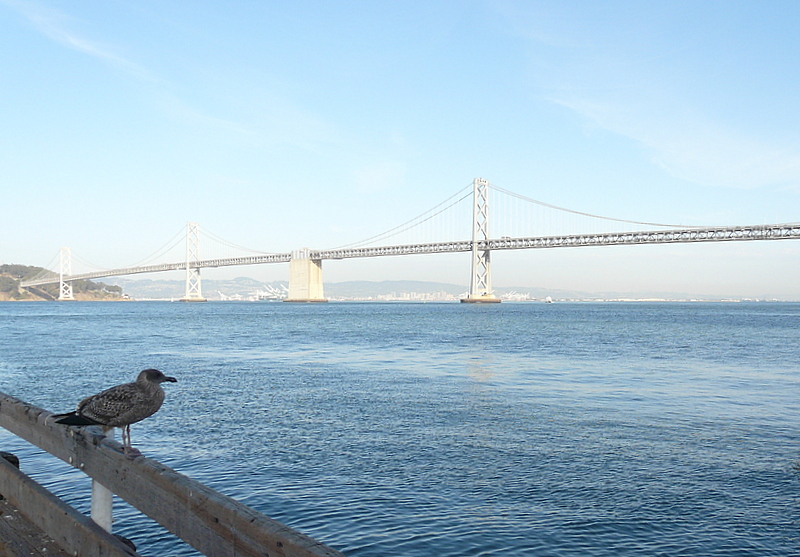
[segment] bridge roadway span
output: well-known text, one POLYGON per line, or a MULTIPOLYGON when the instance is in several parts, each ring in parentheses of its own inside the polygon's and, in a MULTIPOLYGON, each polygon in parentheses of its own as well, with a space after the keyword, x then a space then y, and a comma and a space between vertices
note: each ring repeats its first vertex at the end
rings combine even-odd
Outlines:
MULTIPOLYGON (((787 224, 692 228, 650 231, 604 233, 494 239, 478 242, 478 250, 506 250, 593 246, 737 241, 800 239, 800 223, 787 224)), ((219 259, 214 259, 123 268, 72 275, 63 280, 87 280, 105 277, 178 270, 185 270, 187 266, 194 269, 287 262, 292 259, 292 253, 281 253, 219 259)), ((344 248, 327 250, 308 250, 308 258, 314 260, 338 260, 352 258, 422 254, 468 252, 472 250, 472 240, 373 247, 344 248)), ((28 287, 59 282, 59 275, 21 282, 21 286, 28 287)))

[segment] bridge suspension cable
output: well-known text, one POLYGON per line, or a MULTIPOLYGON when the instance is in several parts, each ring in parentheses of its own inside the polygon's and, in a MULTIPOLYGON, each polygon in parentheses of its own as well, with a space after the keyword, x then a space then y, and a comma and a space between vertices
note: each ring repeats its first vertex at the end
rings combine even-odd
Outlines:
POLYGON ((472 183, 471 183, 442 202, 425 212, 387 231, 360 241, 336 247, 331 249, 343 249, 367 246, 387 239, 408 231, 430 221, 435 217, 454 207, 472 196, 472 183))
POLYGON ((267 252, 259 250, 256 250, 239 245, 224 239, 214 234, 204 227, 200 226, 200 230, 203 235, 217 242, 225 247, 243 251, 249 253, 261 255, 274 255, 275 252, 267 252))
POLYGON ((74 262, 76 260, 84 266, 91 269, 103 271, 108 270, 108 267, 104 267, 96 265, 92 263, 77 255, 73 252, 71 256, 74 262))
POLYGON ((168 240, 163 245, 150 255, 127 267, 136 267, 145 266, 152 263, 157 259, 162 257, 174 249, 179 245, 185 244, 186 230, 184 225, 168 240))
MULTIPOLYGON (((490 183, 491 192, 502 194, 493 205, 493 221, 500 224, 492 228, 497 237, 518 236, 557 235, 593 232, 611 232, 610 226, 602 226, 601 222, 610 223, 619 223, 641 227, 657 227, 663 229, 684 229, 689 227, 679 224, 669 224, 618 218, 570 209, 531 198, 490 183), (539 214, 534 214, 524 208, 525 203, 549 211, 539 214), (559 214, 588 219, 584 221, 572 219, 565 221, 559 214), (508 200, 517 200, 513 204, 508 200)), ((359 241, 329 249, 334 250, 355 249, 388 243, 409 244, 439 242, 453 240, 463 240, 469 238, 469 228, 448 222, 446 213, 472 196, 472 183, 427 211, 386 231, 359 241)), ((467 222, 469 212, 457 216, 452 210, 450 215, 459 222, 467 222)))
POLYGON ((630 224, 645 226, 654 226, 672 228, 687 228, 687 225, 675 224, 668 224, 629 220, 610 217, 569 209, 533 199, 500 187, 491 183, 492 190, 503 193, 507 195, 536 205, 555 210, 576 215, 616 222, 630 224))
POLYGON ((45 266, 37 273, 28 280, 36 280, 46 278, 50 278, 58 275, 58 271, 55 269, 57 262, 60 260, 61 254, 59 250, 53 257, 49 263, 45 266))

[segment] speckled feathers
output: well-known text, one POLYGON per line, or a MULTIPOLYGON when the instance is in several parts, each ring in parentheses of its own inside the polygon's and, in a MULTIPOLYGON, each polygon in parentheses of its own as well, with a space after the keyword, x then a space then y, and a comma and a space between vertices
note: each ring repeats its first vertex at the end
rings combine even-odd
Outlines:
POLYGON ((78 405, 76 411, 59 417, 58 423, 70 425, 101 425, 107 427, 123 427, 140 421, 152 415, 160 409, 166 396, 160 383, 166 382, 176 382, 175 378, 165 376, 160 370, 148 369, 141 372, 135 382, 119 385, 83 399, 78 405))

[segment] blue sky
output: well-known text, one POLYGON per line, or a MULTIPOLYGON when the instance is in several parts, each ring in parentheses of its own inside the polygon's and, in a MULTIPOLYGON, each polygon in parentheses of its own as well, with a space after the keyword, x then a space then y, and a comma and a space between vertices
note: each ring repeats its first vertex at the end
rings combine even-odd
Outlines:
MULTIPOLYGON (((626 219, 694 225, 800 222, 800 2, 753 2, 211 2, 119 1, 89 2, 0 0, 0 186, 3 198, 0 225, 0 261, 46 266, 64 245, 89 262, 108 268, 133 264, 154 252, 191 221, 234 243, 266 251, 333 247, 372 236, 424 212, 479 177, 525 196, 572 209, 626 219)), ((661 291, 800 299, 800 241, 606 248, 496 253, 493 268, 495 284, 626 292, 661 291)), ((413 279, 468 283, 469 259, 464 255, 325 262, 325 281, 413 279)), ((288 267, 280 265, 208 271, 206 276, 248 275, 265 280, 287 279, 288 267)))

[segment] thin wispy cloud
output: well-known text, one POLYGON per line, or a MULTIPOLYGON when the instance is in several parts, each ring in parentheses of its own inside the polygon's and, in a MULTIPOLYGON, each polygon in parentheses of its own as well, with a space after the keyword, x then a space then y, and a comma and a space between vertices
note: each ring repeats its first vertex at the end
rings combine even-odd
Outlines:
POLYGON ((291 144, 307 150, 317 149, 317 145, 341 142, 340 134, 323 118, 286 98, 251 83, 239 83, 222 74, 193 73, 181 67, 177 70, 183 80, 174 83, 120 52, 121 47, 94 40, 75 30, 82 22, 60 11, 38 3, 15 0, 0 0, 0 4, 5 4, 24 16, 38 32, 59 45, 88 56, 143 83, 152 97, 155 106, 169 119, 183 124, 216 130, 266 145, 291 144), (193 100, 194 93, 186 84, 199 79, 195 84, 196 90, 225 91, 227 96, 210 98, 214 107, 210 108, 201 101, 193 100), (231 118, 221 115, 227 112, 240 113, 231 118), (213 87, 204 81, 214 80, 213 87))
POLYGON ((26 18, 39 33, 57 44, 95 59, 99 62, 125 74, 144 84, 155 99, 156 106, 172 119, 244 135, 252 135, 255 131, 247 124, 217 116, 198 108, 176 94, 172 84, 141 64, 119 53, 119 47, 88 38, 74 29, 82 22, 60 11, 36 2, 25 2, 17 0, 0 0, 0 4, 8 6, 26 18))
POLYGON ((795 144, 783 144, 755 137, 732 125, 713 121, 701 114, 688 115, 679 109, 654 103, 603 99, 599 92, 595 95, 584 89, 580 95, 549 96, 548 100, 574 111, 603 129, 629 138, 641 144, 647 151, 653 162, 672 175, 688 181, 720 187, 751 188, 770 186, 795 188, 800 187, 800 148, 795 144))
POLYGON ((86 38, 72 28, 77 24, 76 20, 62 12, 36 2, 25 2, 14 0, 0 0, 0 3, 7 5, 22 15, 43 35, 49 39, 65 47, 97 59, 139 79, 152 82, 159 81, 156 77, 144 67, 118 53, 111 45, 106 44, 86 38))
MULTIPOLYGON (((166 79, 123 52, 124 47, 90 38, 91 31, 78 30, 88 22, 37 1, 13 0, 0 0, 0 6, 6 6, 24 17, 38 33, 60 46, 90 57, 112 69, 123 73, 144 85, 154 107, 169 120, 186 126, 216 130, 227 136, 268 147, 287 143, 312 153, 334 147, 354 157, 369 147, 350 137, 327 119, 264 85, 275 78, 271 76, 259 76, 259 69, 251 68, 254 75, 232 75, 223 68, 205 68, 200 72, 193 64, 175 69, 175 79, 166 79), (198 91, 214 93, 201 100, 196 99, 198 91)), ((395 183, 403 172, 395 162, 361 165, 356 172, 357 187, 366 190, 388 187, 388 183, 395 183)))
POLYGON ((675 177, 705 185, 749 189, 763 187, 800 188, 800 136, 778 118, 758 117, 769 112, 770 94, 776 90, 759 92, 761 96, 745 97, 736 85, 782 76, 781 71, 756 77, 748 74, 747 64, 756 56, 768 57, 775 69, 781 67, 769 50, 757 54, 737 49, 732 30, 748 29, 746 21, 728 22, 729 28, 715 37, 698 34, 723 15, 691 6, 661 9, 664 22, 639 18, 635 10, 603 9, 588 4, 584 10, 529 8, 527 4, 506 5, 509 28, 526 42, 531 63, 530 76, 540 99, 567 108, 585 118, 588 124, 628 138, 640 144, 656 164, 675 177), (741 103, 746 103, 747 115, 742 116, 741 103))

